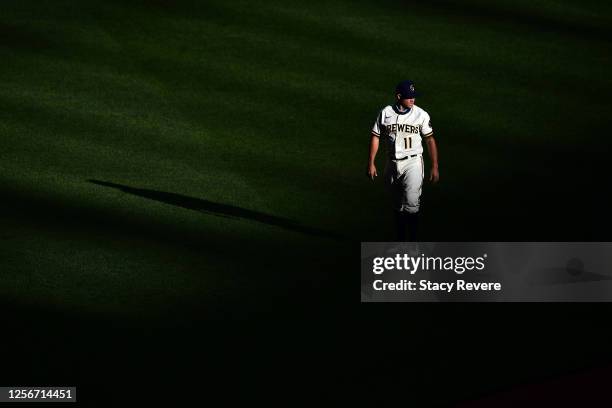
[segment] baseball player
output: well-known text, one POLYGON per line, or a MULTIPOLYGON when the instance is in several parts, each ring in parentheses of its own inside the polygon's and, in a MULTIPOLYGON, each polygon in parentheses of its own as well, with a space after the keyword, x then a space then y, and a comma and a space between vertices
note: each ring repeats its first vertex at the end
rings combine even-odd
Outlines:
POLYGON ((424 175, 423 151, 422 140, 426 142, 431 163, 429 178, 431 182, 435 183, 439 181, 437 145, 434 138, 429 113, 414 104, 417 94, 413 81, 407 80, 398 84, 395 91, 395 104, 387 106, 381 110, 372 128, 367 175, 372 181, 377 175, 375 160, 381 137, 385 142, 388 157, 384 177, 390 193, 396 218, 396 241, 417 240, 417 229, 420 200, 424 175))

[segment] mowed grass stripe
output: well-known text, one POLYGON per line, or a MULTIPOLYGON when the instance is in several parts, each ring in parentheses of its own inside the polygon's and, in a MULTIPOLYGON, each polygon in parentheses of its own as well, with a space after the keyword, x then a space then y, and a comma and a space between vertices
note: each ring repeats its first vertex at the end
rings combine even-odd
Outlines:
MULTIPOLYGON (((476 119, 474 121, 476 125, 480 124, 489 120, 493 117, 489 112, 481 113, 480 118, 478 115, 479 112, 477 112, 473 115, 469 116, 463 116, 466 117, 471 117, 476 119)), ((312 78, 304 78, 296 77, 295 80, 291 79, 290 83, 305 83, 312 84, 312 78)), ((523 92, 523 95, 519 94, 517 96, 516 91, 511 94, 505 96, 509 97, 522 98, 528 96, 532 96, 527 92, 523 92)), ((260 80, 265 84, 266 77, 257 77, 255 82, 259 83, 260 80)), ((319 131, 316 128, 317 121, 310 121, 311 126, 315 127, 314 131, 319 131)), ((327 84, 323 84, 322 89, 332 89, 332 87, 327 84)), ((274 88, 269 89, 269 94, 274 95, 274 88)), ((275 98, 272 100, 286 100, 285 96, 280 98, 275 98)), ((261 116, 263 112, 255 111, 254 114, 261 116)), ((282 78, 276 82, 280 82, 280 86, 284 86, 282 78)), ((496 92, 504 94, 502 93, 506 90, 502 88, 500 91, 496 90, 496 92)), ((279 116, 284 117, 292 117, 289 115, 282 115, 282 111, 279 116)), ((167 50, 158 50, 161 55, 167 50)), ((343 132, 346 134, 350 134, 353 129, 349 129, 349 132, 343 132)), ((349 90, 347 97, 355 96, 351 94, 349 90)), ((266 107, 266 109, 261 109, 265 111, 270 111, 269 107, 266 107)), ((471 127, 477 131, 478 131, 478 126, 471 127)), ((465 83, 473 83, 472 81, 466 80, 465 83)), ((357 100, 362 100, 363 98, 356 97, 357 100)), ((301 88, 300 90, 296 90, 298 94, 301 92, 301 88)), ((525 126, 531 127, 529 122, 525 126)), ((267 123, 270 122, 265 120, 261 122, 267 123)), ((532 131, 539 132, 537 128, 532 131)), ((221 61, 221 65, 225 64, 225 62, 221 61)), ((311 84, 311 90, 315 88, 311 84)), ((317 99, 322 95, 316 95, 317 99)), ((261 92, 257 92, 255 93, 261 95, 261 92)), ((492 126, 489 126, 488 129, 492 129, 492 126)), ((327 109, 326 111, 328 112, 331 110, 327 109)), ((529 134, 528 137, 533 138, 529 134)), ((488 98, 492 95, 487 95, 488 98)), ((516 134, 511 135, 516 137, 516 134)), ((253 69, 248 72, 254 71, 253 69)), ((505 66, 511 66, 509 64, 505 66)), ((268 71, 263 70, 267 73, 268 71)), ((533 65, 528 65, 531 67, 533 65)), ((474 72, 474 70, 471 71, 474 72)), ((541 89, 538 90, 541 91, 541 89)), ((467 124, 470 125, 470 123, 467 124)), ((493 67, 496 68, 498 67, 493 67)), ((496 70, 491 70, 494 71, 496 70)), ((269 75, 272 76, 274 75, 269 75)), ((349 88, 351 87, 346 87, 349 88)), ((520 134, 522 133, 517 133, 520 134)))

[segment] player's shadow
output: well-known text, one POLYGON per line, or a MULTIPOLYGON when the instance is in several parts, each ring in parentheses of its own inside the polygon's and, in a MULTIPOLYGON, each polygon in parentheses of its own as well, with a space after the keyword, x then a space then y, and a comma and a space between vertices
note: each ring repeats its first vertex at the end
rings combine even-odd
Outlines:
POLYGON ((97 185, 119 189, 123 192, 172 205, 217 216, 249 220, 312 236, 341 240, 343 237, 335 233, 319 229, 301 225, 289 219, 275 216, 260 212, 242 208, 227 204, 223 204, 207 200, 174 193, 145 189, 137 188, 114 183, 91 179, 90 178, 89 182, 97 185))

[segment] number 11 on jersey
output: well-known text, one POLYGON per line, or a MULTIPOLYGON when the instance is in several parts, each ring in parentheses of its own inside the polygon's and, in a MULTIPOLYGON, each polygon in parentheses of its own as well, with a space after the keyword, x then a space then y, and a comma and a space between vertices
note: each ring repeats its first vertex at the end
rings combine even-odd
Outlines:
POLYGON ((405 149, 407 149, 412 148, 412 144, 411 137, 408 137, 404 138, 405 145, 405 149))

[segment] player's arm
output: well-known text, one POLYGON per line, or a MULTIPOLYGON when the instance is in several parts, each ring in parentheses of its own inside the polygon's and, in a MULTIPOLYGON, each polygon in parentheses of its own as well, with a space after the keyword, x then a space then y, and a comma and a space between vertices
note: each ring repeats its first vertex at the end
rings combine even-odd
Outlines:
POLYGON ((438 162, 438 152, 436 143, 433 135, 432 135, 425 138, 429 155, 431 162, 431 168, 429 180, 434 183, 437 183, 439 179, 438 162))
POLYGON ((377 170, 375 164, 375 159, 379 146, 379 140, 380 140, 379 136, 372 132, 370 141, 369 156, 368 164, 367 169, 367 175, 372 181, 377 175, 377 170))

